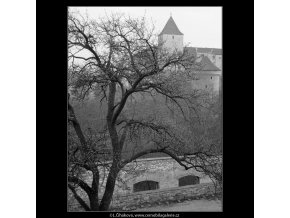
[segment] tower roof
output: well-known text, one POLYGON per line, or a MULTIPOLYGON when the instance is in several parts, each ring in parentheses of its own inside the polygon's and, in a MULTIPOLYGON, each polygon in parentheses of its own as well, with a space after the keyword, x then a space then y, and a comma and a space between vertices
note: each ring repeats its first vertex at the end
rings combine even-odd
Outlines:
POLYGON ((170 15, 170 17, 162 31, 159 35, 165 34, 176 35, 183 35, 183 33, 181 33, 172 17, 170 15))

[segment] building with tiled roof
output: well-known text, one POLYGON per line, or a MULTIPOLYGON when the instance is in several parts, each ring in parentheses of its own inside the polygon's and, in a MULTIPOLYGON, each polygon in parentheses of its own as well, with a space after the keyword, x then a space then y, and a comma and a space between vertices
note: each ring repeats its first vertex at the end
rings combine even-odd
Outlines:
POLYGON ((221 83, 221 69, 220 69, 211 61, 209 57, 205 55, 198 56, 197 61, 197 62, 199 66, 199 69, 194 72, 196 80, 191 81, 192 86, 194 89, 203 90, 208 90, 214 93, 220 93, 221 83))
POLYGON ((184 47, 184 51, 189 53, 190 54, 196 56, 194 57, 201 56, 207 56, 213 64, 219 68, 221 71, 222 69, 222 49, 214 48, 210 48, 192 47, 184 47))
POLYGON ((184 47, 183 44, 183 37, 184 35, 180 30, 171 15, 158 37, 159 43, 164 48, 171 52, 175 51, 182 52, 185 50, 189 51, 190 54, 194 54, 196 56, 207 56, 213 64, 217 67, 222 70, 222 49, 216 48, 194 47, 184 47))
POLYGON ((190 55, 193 55, 200 66, 198 71, 196 70, 192 73, 196 74, 197 80, 192 81, 192 86, 196 89, 211 90, 215 93, 219 93, 220 89, 222 70, 222 49, 216 48, 192 47, 183 47, 183 38, 184 34, 180 31, 171 15, 169 19, 163 29, 159 35, 159 44, 162 48, 166 49, 170 52, 178 51, 179 52, 186 52, 190 55))

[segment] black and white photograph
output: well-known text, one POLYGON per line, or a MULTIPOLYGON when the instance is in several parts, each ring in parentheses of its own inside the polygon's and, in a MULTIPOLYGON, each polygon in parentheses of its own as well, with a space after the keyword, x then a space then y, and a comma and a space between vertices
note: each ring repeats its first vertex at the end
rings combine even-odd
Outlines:
POLYGON ((179 1, 136 2, 73 1, 43 2, 29 1, 6 1, 1 4, 1 59, 1 109, 0 166, 1 174, 0 217, 11 218, 107 216, 111 218, 120 217, 227 217, 288 218, 290 186, 289 167, 290 141, 289 134, 290 112, 289 95, 289 71, 286 66, 289 61, 290 40, 289 21, 289 1, 284 0, 270 1, 196 1, 185 4, 179 1))
POLYGON ((69 212, 82 211, 128 211, 132 212, 157 211, 222 212, 223 182, 222 95, 222 55, 222 7, 68 7, 68 116, 67 130, 68 162, 67 167, 68 203, 67 208, 69 212))

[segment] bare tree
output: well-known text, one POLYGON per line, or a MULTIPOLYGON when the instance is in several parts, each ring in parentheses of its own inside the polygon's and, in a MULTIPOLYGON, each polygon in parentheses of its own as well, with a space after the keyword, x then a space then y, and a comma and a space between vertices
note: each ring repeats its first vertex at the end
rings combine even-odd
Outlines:
POLYGON ((142 104, 142 96, 153 98, 160 97, 165 100, 167 108, 174 111, 178 109, 182 117, 186 120, 190 111, 196 110, 201 101, 201 93, 184 89, 186 82, 191 77, 190 73, 199 67, 196 62, 194 57, 184 52, 180 53, 176 52, 171 53, 156 44, 157 39, 153 28, 149 29, 145 18, 137 19, 115 14, 98 21, 88 19, 79 14, 75 15, 70 13, 68 19, 69 77, 68 112, 68 121, 70 125, 69 138, 69 165, 68 186, 75 198, 84 209, 90 211, 105 211, 109 209, 119 172, 129 163, 146 154, 161 152, 170 156, 186 169, 194 168, 207 169, 206 164, 200 160, 214 159, 210 149, 202 149, 194 150, 192 144, 184 141, 170 124, 152 117, 139 117, 132 110, 129 114, 127 109, 134 109, 131 103, 142 104), (71 96, 80 100, 90 97, 93 92, 97 97, 99 102, 104 104, 106 109, 105 124, 95 136, 83 130, 71 103, 71 96), (108 172, 104 194, 99 200, 100 167, 106 167, 108 172), (88 184, 81 176, 83 171, 90 171, 92 175, 92 183, 88 184), (78 186, 88 195, 89 204, 76 192, 78 186), (135 145, 129 155, 123 156, 126 145, 135 145), (109 160, 110 164, 105 164, 109 160))

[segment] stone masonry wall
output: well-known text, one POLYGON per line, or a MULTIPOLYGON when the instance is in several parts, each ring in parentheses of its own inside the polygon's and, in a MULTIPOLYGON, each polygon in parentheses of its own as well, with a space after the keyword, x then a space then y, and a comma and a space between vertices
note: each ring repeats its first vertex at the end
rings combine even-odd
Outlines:
MULTIPOLYGON (((159 183, 159 189, 178 187, 178 180, 182 177, 189 175, 199 176, 200 180, 200 183, 207 183, 211 182, 210 178, 202 173, 198 172, 194 169, 185 170, 184 167, 180 166, 176 161, 169 157, 165 157, 161 158, 155 158, 141 159, 127 165, 124 170, 119 173, 119 177, 116 185, 114 195, 124 194, 128 194, 133 193, 133 184, 143 181, 148 180, 154 181, 159 183)), ((104 185, 101 186, 99 191, 101 196, 102 196, 106 182, 106 176, 102 176, 105 173, 107 176, 108 172, 101 171, 101 179, 104 178, 104 182, 102 179, 99 183, 104 185)), ((89 177, 88 180, 91 180, 89 177)), ((92 182, 90 181, 89 184, 92 182)))
POLYGON ((172 188, 167 188, 163 189, 146 191, 138 192, 126 195, 122 195, 116 196, 113 200, 111 204, 111 208, 114 209, 128 210, 135 209, 145 204, 146 205, 152 206, 160 204, 167 203, 171 201, 179 201, 192 198, 206 194, 214 193, 214 187, 212 183, 204 183, 200 184, 187 186, 172 188))
MULTIPOLYGON (((164 157, 160 158, 154 158, 140 159, 135 162, 126 165, 126 167, 119 173, 114 192, 115 195, 124 194, 128 194, 133 193, 133 185, 138 182, 146 180, 154 181, 159 183, 159 189, 168 188, 178 187, 178 180, 182 177, 189 175, 199 176, 200 180, 200 183, 206 183, 211 182, 209 177, 193 169, 186 170, 170 157, 164 157)), ((106 177, 108 174, 107 168, 100 168, 100 185, 99 192, 100 198, 103 194, 106 183, 106 177)), ((92 177, 90 173, 86 173, 88 174, 83 176, 86 177, 86 182, 90 185, 92 181, 92 177)))
POLYGON ((176 161, 171 158, 165 158, 150 158, 141 160, 137 163, 138 167, 138 170, 143 170, 144 173, 134 177, 127 180, 127 183, 129 187, 128 193, 132 193, 133 185, 138 182, 146 180, 150 180, 155 181, 159 183, 159 189, 178 187, 178 182, 179 178, 184 177, 182 176, 192 175, 200 177, 200 183, 207 183, 211 181, 208 177, 197 171, 193 169, 185 170, 184 167, 180 166, 176 161))
MULTIPOLYGON (((204 184, 199 184, 174 188, 170 188, 146 191, 138 192, 130 194, 113 196, 115 197, 112 200, 110 210, 115 211, 127 211, 134 210, 138 208, 146 206, 147 207, 159 205, 164 204, 175 201, 175 202, 179 202, 185 200, 199 199, 201 197, 205 195, 209 195, 214 193, 214 187, 212 183, 202 183, 204 184)), ((83 209, 76 203, 69 205, 68 211, 83 211, 83 209)))
MULTIPOLYGON (((142 201, 147 198, 140 197, 147 193, 147 191, 143 192, 139 192, 133 193, 133 185, 138 182, 148 180, 154 181, 159 183, 159 190, 149 191, 151 198, 149 198, 149 202, 152 197, 157 200, 164 197, 164 195, 159 193, 165 193, 170 197, 174 197, 174 194, 167 194, 172 192, 167 190, 172 188, 176 188, 177 193, 184 192, 188 192, 188 194, 192 194, 199 191, 198 187, 203 187, 202 184, 206 185, 212 182, 209 177, 202 174, 203 173, 198 172, 193 169, 186 170, 182 167, 174 160, 168 157, 164 157, 160 158, 156 158, 140 159, 133 163, 126 165, 125 169, 119 173, 119 177, 116 184, 113 197, 113 201, 112 205, 119 207, 124 206, 117 202, 124 202, 124 204, 130 203, 132 201, 131 196, 140 200, 133 200, 136 202, 142 201), (188 175, 193 175, 199 177, 200 185, 186 186, 182 187, 178 187, 179 179, 188 175), (154 193, 158 193, 155 197, 154 193), (161 197, 157 197, 158 194, 161 197)), ((108 173, 108 171, 100 169, 100 178, 99 199, 101 199, 104 192, 104 188, 106 183, 106 176, 108 173)), ((78 194, 88 203, 87 196, 82 189, 78 189, 78 194)), ((76 200, 74 199, 69 190, 69 204, 73 205, 77 204, 76 200)), ((90 174, 86 174, 86 181, 90 186, 92 178, 90 174)))

